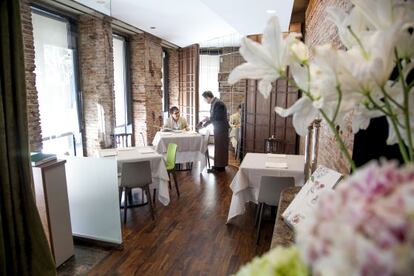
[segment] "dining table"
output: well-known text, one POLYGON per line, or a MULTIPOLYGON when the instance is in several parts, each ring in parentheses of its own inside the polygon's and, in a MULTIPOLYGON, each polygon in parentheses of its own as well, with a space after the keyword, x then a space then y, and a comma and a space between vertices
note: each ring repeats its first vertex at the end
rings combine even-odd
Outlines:
POLYGON ((168 144, 172 143, 177 144, 176 163, 178 164, 182 164, 194 162, 200 162, 200 168, 204 168, 206 165, 206 154, 208 142, 208 137, 199 133, 191 131, 176 131, 166 132, 160 131, 156 133, 152 143, 154 148, 159 154, 166 155, 168 147, 168 144))
MULTIPOLYGON (((304 155, 275 154, 265 153, 247 153, 241 163, 238 171, 232 181, 230 187, 233 193, 227 219, 227 223, 230 223, 233 218, 244 213, 246 209, 244 204, 251 202, 258 203, 258 198, 260 187, 261 176, 289 177, 293 177, 295 181, 295 186, 303 186, 304 182, 304 155)), ((276 181, 274 185, 278 185, 276 181)))
POLYGON ((152 184, 150 184, 150 189, 157 189, 158 193, 158 199, 162 204, 166 206, 170 203, 169 186, 169 176, 166 168, 164 156, 155 151, 153 147, 148 146, 144 147, 134 147, 122 148, 106 149, 102 149, 98 151, 98 157, 103 158, 114 158, 117 160, 118 168, 118 172, 122 172, 122 164, 126 162, 149 161, 151 166, 152 184))

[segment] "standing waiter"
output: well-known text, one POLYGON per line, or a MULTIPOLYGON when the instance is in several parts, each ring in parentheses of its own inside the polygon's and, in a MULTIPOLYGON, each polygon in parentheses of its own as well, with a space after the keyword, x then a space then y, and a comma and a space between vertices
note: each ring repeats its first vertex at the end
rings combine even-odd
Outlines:
POLYGON ((227 118, 227 109, 224 103, 214 96, 211 91, 205 91, 202 95, 206 102, 211 105, 210 114, 210 118, 204 120, 204 127, 212 123, 214 127, 214 143, 215 147, 214 154, 214 165, 212 169, 208 169, 207 172, 212 173, 223 171, 228 164, 228 158, 229 136, 229 126, 227 118))

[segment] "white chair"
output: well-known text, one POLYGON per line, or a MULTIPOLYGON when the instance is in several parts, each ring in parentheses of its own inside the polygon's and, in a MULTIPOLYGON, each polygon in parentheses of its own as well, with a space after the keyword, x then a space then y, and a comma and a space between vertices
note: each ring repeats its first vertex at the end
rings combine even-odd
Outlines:
POLYGON ((120 194, 120 199, 122 196, 122 192, 124 192, 124 223, 126 223, 127 216, 128 202, 128 196, 133 188, 140 188, 145 191, 147 196, 147 200, 149 203, 151 211, 152 219, 155 220, 154 208, 152 204, 149 186, 152 182, 152 178, 151 171, 150 161, 142 161, 138 162, 131 162, 122 164, 122 172, 120 178, 119 186, 120 194))
POLYGON ((258 199, 258 207, 257 211, 256 216, 257 233, 256 244, 258 244, 260 236, 261 225, 263 213, 264 205, 273 206, 277 206, 279 201, 280 194, 284 189, 289 187, 294 186, 294 177, 283 177, 263 176, 261 179, 259 194, 258 199))

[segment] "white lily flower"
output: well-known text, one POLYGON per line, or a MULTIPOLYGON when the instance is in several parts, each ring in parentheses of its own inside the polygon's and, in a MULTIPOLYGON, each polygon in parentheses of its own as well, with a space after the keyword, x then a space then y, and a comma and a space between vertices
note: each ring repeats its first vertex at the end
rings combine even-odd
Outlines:
POLYGON ((392 0, 350 0, 355 6, 367 19, 377 30, 382 30, 387 29, 398 22, 405 21, 407 18, 407 10, 413 5, 412 1, 392 0))
POLYGON ((309 98, 304 96, 295 102, 292 106, 287 109, 284 109, 280 107, 275 108, 276 113, 283 117, 289 116, 293 114, 293 118, 292 122, 296 132, 301 136, 305 136, 307 133, 307 129, 310 124, 314 119, 318 118, 319 111, 315 107, 314 109, 313 103, 309 98))
POLYGON ((368 33, 373 29, 373 25, 365 19, 367 18, 357 9, 352 9, 349 15, 343 10, 337 7, 329 7, 327 10, 328 18, 336 25, 341 42, 345 45, 348 49, 358 44, 356 39, 349 29, 358 37, 362 37, 368 33))
POLYGON ((343 70, 340 82, 345 89, 359 93, 368 94, 384 85, 389 79, 392 71, 395 66, 394 57, 394 49, 395 43, 398 38, 398 34, 394 28, 386 31, 377 31, 370 35, 362 38, 363 50, 359 46, 355 46, 347 51, 339 55, 340 63, 343 64, 343 70))
POLYGON ((398 50, 399 58, 411 58, 414 54, 413 46, 414 40, 414 36, 412 32, 407 31, 414 26, 414 1, 392 0, 351 0, 356 7, 352 10, 356 10, 363 14, 366 19, 371 24, 379 31, 386 31, 391 29, 398 34, 398 38, 395 42, 398 50))
POLYGON ((304 63, 308 61, 309 59, 309 50, 307 46, 302 42, 298 40, 296 40, 290 47, 293 59, 301 63, 304 63))
POLYGON ((368 110, 365 106, 361 105, 357 105, 359 106, 355 107, 354 111, 352 115, 352 128, 353 134, 355 134, 361 129, 367 129, 370 123, 371 119, 384 116, 384 115, 381 111, 377 110, 368 110))
MULTIPOLYGON (((398 57, 404 59, 411 59, 414 55, 414 32, 412 31, 414 27, 414 21, 409 23, 405 24, 400 33, 397 43, 397 47, 398 57)), ((414 19, 414 12, 413 10, 412 15, 413 21, 414 19)))
POLYGON ((245 78, 254 79, 260 79, 259 86, 259 90, 266 99, 269 95, 272 87, 271 83, 281 76, 285 74, 286 68, 290 61, 289 47, 295 40, 295 38, 299 35, 291 33, 284 40, 281 32, 277 17, 271 17, 264 31, 263 35, 262 44, 258 43, 247 38, 243 38, 241 42, 240 53, 247 62, 235 68, 230 74, 228 80, 228 84, 233 84, 240 80, 245 78))
MULTIPOLYGON (((409 119, 410 129, 406 129, 404 123, 405 115, 401 109, 392 104, 393 108, 393 113, 396 114, 396 117, 400 125, 397 126, 400 133, 405 144, 409 146, 408 135, 408 131, 410 131, 413 138, 414 138, 414 88, 412 88, 408 94, 409 115, 409 119)), ((385 89, 390 97, 392 97, 395 101, 401 105, 403 105, 404 99, 404 94, 403 89, 401 83, 394 83, 390 81, 386 84, 385 89)), ((389 131, 387 140, 387 144, 390 145, 398 143, 398 138, 395 127, 394 128, 390 117, 387 116, 388 125, 389 131)), ((413 64, 410 64, 404 73, 404 77, 406 77, 412 67, 413 64)))
MULTIPOLYGON (((296 132, 300 135, 306 135, 308 124, 318 117, 320 110, 324 111, 326 115, 332 119, 334 113, 337 108, 339 95, 336 88, 337 84, 338 67, 337 58, 337 51, 328 45, 325 45, 315 50, 315 54, 314 59, 306 65, 291 64, 291 72, 296 85, 304 92, 302 98, 297 101, 294 105, 287 109, 277 107, 275 110, 280 116, 285 117, 293 114, 293 121, 296 132)), ((342 112, 341 108, 336 118, 337 123, 343 125, 342 117, 352 108, 348 108, 342 112)), ((342 106, 348 106, 348 103, 342 106)), ((353 108, 354 103, 351 104, 353 108)))

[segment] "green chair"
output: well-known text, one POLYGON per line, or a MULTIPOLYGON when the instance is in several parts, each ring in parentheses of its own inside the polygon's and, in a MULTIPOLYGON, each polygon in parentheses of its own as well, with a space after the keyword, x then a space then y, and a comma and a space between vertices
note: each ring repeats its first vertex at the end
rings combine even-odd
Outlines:
MULTIPOLYGON (((171 143, 168 146, 166 160, 166 167, 169 177, 169 187, 171 190, 171 175, 173 176, 177 193, 178 197, 180 197, 180 194, 177 179, 175 167, 176 167, 176 160, 177 144, 171 143)), ((155 204, 156 194, 156 189, 154 189, 153 197, 153 201, 155 204)))

